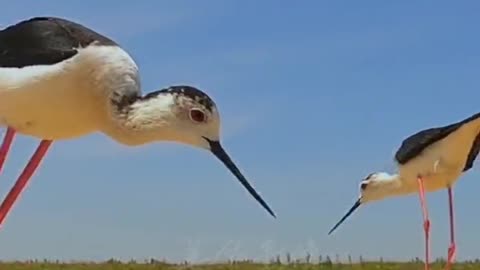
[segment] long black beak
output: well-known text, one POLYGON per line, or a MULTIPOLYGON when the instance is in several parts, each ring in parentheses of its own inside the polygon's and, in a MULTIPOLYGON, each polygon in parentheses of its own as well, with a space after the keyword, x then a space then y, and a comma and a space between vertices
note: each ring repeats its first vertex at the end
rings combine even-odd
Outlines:
POLYGON ((248 191, 269 213, 271 215, 276 219, 276 216, 269 206, 249 183, 239 170, 234 163, 230 158, 221 145, 219 141, 214 141, 204 138, 209 142, 211 151, 218 159, 222 161, 227 168, 237 177, 240 182, 248 191))
POLYGON ((361 198, 359 198, 354 204, 351 208, 341 219, 328 233, 329 235, 347 219, 361 204, 361 198))

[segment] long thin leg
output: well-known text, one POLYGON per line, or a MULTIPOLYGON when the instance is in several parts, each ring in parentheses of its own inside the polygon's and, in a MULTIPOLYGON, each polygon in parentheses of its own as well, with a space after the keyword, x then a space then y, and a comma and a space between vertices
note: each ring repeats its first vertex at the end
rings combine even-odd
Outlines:
POLYGON ((455 256, 456 246, 455 242, 454 229, 454 218, 453 197, 453 192, 451 187, 448 187, 449 207, 450 228, 450 241, 451 241, 450 245, 448 249, 448 256, 447 261, 446 270, 450 270, 455 256))
POLYGON ((4 200, 0 206, 0 225, 2 224, 9 211, 26 185, 43 158, 52 142, 48 140, 43 140, 40 144, 21 174, 12 188, 9 192, 4 200))
POLYGON ((418 176, 417 181, 418 179, 419 193, 422 210, 424 222, 425 242, 425 270, 429 270, 429 241, 430 221, 428 215, 427 204, 426 206, 423 178, 420 176, 418 176))
POLYGON ((1 171, 9 151, 11 145, 15 135, 15 131, 12 128, 8 127, 2 143, 0 147, 0 173, 1 171))

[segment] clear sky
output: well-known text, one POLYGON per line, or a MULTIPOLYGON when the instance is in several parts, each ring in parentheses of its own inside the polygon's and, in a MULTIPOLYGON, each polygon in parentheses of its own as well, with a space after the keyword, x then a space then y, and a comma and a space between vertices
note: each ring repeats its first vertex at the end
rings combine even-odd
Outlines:
MULTIPOLYGON (((41 1, 2 2, 1 28, 33 16, 53 15, 75 20, 115 39, 134 57, 141 70, 144 93, 175 84, 190 84, 201 88, 216 100, 222 115, 223 144, 244 173, 277 213, 278 219, 274 220, 248 195, 226 168, 208 152, 176 144, 154 144, 137 148, 123 147, 98 133, 75 141, 57 142, 0 231, 0 259, 22 259, 33 258, 102 260, 112 257, 123 259, 151 257, 198 261, 246 257, 260 259, 287 252, 301 256, 306 253, 374 258, 401 259, 423 256, 423 235, 421 215, 417 196, 388 200, 363 207, 331 237, 326 233, 356 199, 361 178, 375 170, 394 170, 393 153, 406 136, 421 129, 453 122, 480 111, 480 37, 478 33, 480 3, 473 1, 350 1, 228 1, 224 0, 182 1, 41 1)), ((455 189, 456 204, 458 259, 478 257, 480 219, 477 210, 480 175, 475 168, 464 176, 455 189)), ((432 225, 433 256, 445 256, 449 242, 447 196, 443 191, 428 195, 432 225)), ((37 140, 19 136, 0 180, 0 193, 5 194, 36 146, 37 140)))

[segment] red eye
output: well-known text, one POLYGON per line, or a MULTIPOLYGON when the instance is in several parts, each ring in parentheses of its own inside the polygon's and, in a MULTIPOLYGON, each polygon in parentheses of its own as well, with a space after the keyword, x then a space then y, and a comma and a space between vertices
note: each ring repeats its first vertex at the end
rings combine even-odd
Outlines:
POLYGON ((204 122, 205 120, 205 114, 201 111, 197 109, 194 109, 190 110, 190 117, 193 121, 198 122, 204 122))

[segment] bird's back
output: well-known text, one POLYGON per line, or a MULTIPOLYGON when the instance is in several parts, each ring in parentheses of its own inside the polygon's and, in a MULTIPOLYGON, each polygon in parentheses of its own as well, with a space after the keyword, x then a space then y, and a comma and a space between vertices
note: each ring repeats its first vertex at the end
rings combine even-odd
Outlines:
MULTIPOLYGON (((478 151, 480 127, 480 117, 476 116, 472 117, 458 123, 444 127, 444 130, 451 131, 443 135, 441 130, 434 131, 437 136, 442 136, 442 138, 430 143, 429 145, 423 148, 421 152, 413 158, 406 162, 399 164, 399 171, 404 181, 408 182, 412 187, 416 187, 416 180, 418 175, 424 177, 425 189, 428 191, 434 191, 452 185, 460 176, 465 171, 471 167, 478 151)), ((423 132, 430 132, 428 130, 423 132)))
POLYGON ((140 90, 137 66, 129 54, 109 39, 83 26, 63 19, 51 18, 34 18, 6 28, 0 32, 0 118, 21 133, 42 138, 63 139, 81 136, 99 129, 100 123, 105 123, 109 116, 108 107, 112 103, 111 99, 124 95, 139 95, 140 90))
POLYGON ((48 65, 60 62, 73 56, 77 53, 76 48, 85 47, 94 42, 104 45, 117 45, 114 41, 86 27, 74 22, 60 18, 48 17, 38 17, 23 21, 8 27, 0 31, 0 67, 22 67, 34 65, 48 65))
MULTIPOLYGON (((426 149, 430 147, 434 144, 444 139, 456 131, 463 126, 474 122, 478 122, 480 118, 480 112, 467 118, 455 123, 443 126, 426 129, 418 132, 406 138, 398 149, 395 154, 395 161, 401 165, 405 164, 422 155, 426 149)), ((465 171, 471 168, 476 157, 480 149, 480 137, 477 132, 474 138, 473 146, 468 154, 467 162, 463 165, 465 171)))

